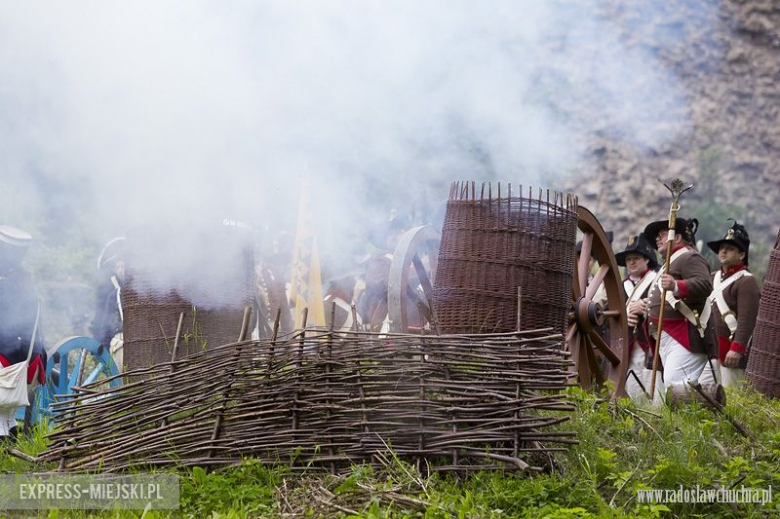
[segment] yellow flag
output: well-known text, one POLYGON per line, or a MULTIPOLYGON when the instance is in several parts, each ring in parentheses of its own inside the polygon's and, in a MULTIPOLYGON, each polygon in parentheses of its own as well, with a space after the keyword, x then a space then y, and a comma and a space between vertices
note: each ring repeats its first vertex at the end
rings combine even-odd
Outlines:
POLYGON ((302 328, 303 309, 308 308, 307 326, 325 327, 324 302, 322 292, 322 283, 318 250, 315 236, 313 230, 313 220, 310 187, 305 178, 301 184, 299 208, 296 235, 293 253, 292 268, 292 277, 290 299, 295 305, 295 329, 302 328))

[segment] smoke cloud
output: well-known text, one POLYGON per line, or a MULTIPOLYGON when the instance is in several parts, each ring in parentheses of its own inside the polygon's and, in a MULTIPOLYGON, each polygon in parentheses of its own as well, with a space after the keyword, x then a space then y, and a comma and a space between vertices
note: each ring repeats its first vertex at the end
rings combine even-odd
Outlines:
POLYGON ((81 231, 105 239, 137 228, 166 232, 166 249, 179 256, 198 253, 210 240, 193 230, 228 217, 247 222, 259 229, 294 230, 300 179, 305 176, 311 183, 314 216, 324 257, 361 249, 367 225, 387 218, 391 207, 410 218, 423 218, 446 196, 450 180, 505 181, 554 187, 558 176, 590 169, 583 153, 588 136, 601 132, 653 148, 689 130, 684 97, 672 73, 663 69, 649 50, 624 47, 620 35, 627 29, 600 15, 597 0, 575 2, 499 1, 484 3, 461 1, 303 1, 223 2, 200 0, 130 2, 108 1, 3 3, 0 11, 0 218, 23 227, 49 225, 51 235, 68 236, 78 224, 81 231), (585 103, 597 118, 582 118, 576 108, 585 103))

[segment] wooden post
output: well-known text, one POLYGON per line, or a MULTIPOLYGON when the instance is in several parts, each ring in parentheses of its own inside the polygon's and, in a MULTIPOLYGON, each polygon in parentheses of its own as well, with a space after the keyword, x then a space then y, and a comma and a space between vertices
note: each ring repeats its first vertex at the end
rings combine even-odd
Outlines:
MULTIPOLYGON (((169 370, 169 377, 173 375, 175 371, 174 363, 178 352, 179 342, 182 332, 185 313, 181 312, 179 316, 177 327, 176 334, 172 351, 171 356, 171 362, 169 370)), ((167 416, 162 419, 159 427, 165 427, 169 421, 167 416)))

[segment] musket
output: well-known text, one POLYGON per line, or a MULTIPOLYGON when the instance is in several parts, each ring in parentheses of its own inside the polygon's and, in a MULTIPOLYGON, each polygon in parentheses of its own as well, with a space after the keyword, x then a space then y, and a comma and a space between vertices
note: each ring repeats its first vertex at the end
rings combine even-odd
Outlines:
MULTIPOLYGON (((671 182, 671 186, 658 179, 670 192, 672 196, 672 200, 669 214, 668 225, 668 230, 665 254, 665 262, 662 270, 663 274, 668 274, 670 265, 671 250, 675 235, 676 220, 679 209, 679 200, 682 194, 693 187, 693 183, 686 187, 680 179, 675 179, 671 182)), ((659 318, 657 328, 657 337, 654 352, 650 390, 651 400, 654 399, 656 376, 658 368, 658 362, 663 321, 666 299, 667 289, 663 288, 660 301, 659 318)))

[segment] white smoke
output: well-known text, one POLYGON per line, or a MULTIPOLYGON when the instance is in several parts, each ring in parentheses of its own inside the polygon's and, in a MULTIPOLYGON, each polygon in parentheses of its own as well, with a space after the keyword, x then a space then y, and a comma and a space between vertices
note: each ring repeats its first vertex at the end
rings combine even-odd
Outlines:
POLYGON ((330 232, 321 245, 340 251, 358 249, 365 225, 386 217, 391 207, 419 214, 446 196, 451 179, 496 180, 535 184, 590 167, 581 154, 592 133, 615 135, 643 146, 657 146, 688 131, 684 97, 671 72, 665 71, 650 52, 624 46, 620 37, 626 29, 599 15, 598 2, 474 1, 305 1, 221 2, 204 0, 126 2, 97 0, 76 2, 5 2, 0 11, 0 220, 28 228, 63 215, 57 229, 67 229, 72 217, 95 226, 86 232, 106 238, 136 227, 170 230, 170 249, 177 255, 195 254, 209 241, 191 231, 203 223, 233 217, 259 227, 294 230, 299 182, 304 173, 312 180, 315 221, 330 232), (588 103, 599 118, 583 120, 576 107, 588 103))

